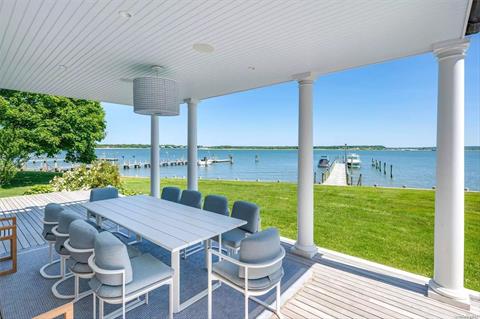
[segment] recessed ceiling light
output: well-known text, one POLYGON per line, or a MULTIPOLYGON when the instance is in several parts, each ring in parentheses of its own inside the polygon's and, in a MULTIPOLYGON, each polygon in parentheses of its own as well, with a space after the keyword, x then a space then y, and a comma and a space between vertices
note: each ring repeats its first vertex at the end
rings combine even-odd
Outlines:
POLYGON ((152 71, 159 73, 165 70, 165 67, 158 65, 153 65, 151 68, 152 71))
POLYGON ((132 14, 126 11, 122 11, 124 10, 118 12, 118 14, 122 17, 128 19, 132 17, 132 14))
POLYGON ((209 44, 205 43, 195 43, 192 48, 198 52, 203 53, 211 53, 214 51, 214 47, 209 44))
POLYGON ((67 66, 65 65, 59 65, 57 66, 60 71, 66 71, 67 70, 67 66))

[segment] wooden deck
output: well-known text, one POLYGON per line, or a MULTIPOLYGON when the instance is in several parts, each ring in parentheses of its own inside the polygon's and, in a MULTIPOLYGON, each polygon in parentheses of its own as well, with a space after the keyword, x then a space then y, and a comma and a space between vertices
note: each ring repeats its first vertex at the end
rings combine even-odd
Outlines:
POLYGON ((311 264, 312 276, 293 297, 288 300, 282 307, 284 317, 293 319, 302 318, 402 318, 478 318, 480 313, 480 305, 478 300, 473 300, 471 312, 432 299, 427 297, 427 278, 397 271, 391 271, 368 265, 362 261, 353 261, 349 258, 345 259, 327 253, 310 261, 300 258, 302 262, 311 264))
MULTIPOLYGON (((86 216, 85 209, 78 204, 88 200, 90 191, 79 191, 75 192, 63 192, 3 198, 0 198, 0 217, 17 216, 18 229, 17 233, 18 239, 18 249, 23 250, 45 245, 46 243, 42 236, 42 232, 43 226, 42 222, 43 218, 43 209, 47 203, 55 202, 66 206, 82 216, 86 216)), ((0 243, 0 256, 6 253, 9 248, 7 242, 0 243)))
MULTIPOLYGON (((477 318, 480 314, 480 307, 478 299, 474 301, 470 312, 437 301, 427 297, 426 278, 330 251, 322 250, 323 254, 316 256, 312 261, 288 253, 286 257, 309 267, 312 275, 288 301, 283 306, 283 313, 286 318, 413 318, 477 318)), ((0 215, 17 216, 18 230, 18 244, 19 250, 31 249, 46 244, 41 235, 42 229, 43 207, 50 202, 56 202, 64 205, 81 215, 85 217, 85 209, 78 204, 89 199, 89 191, 78 191, 24 196, 5 198, 0 198, 0 215)), ((10 247, 0 244, 0 255, 4 254, 10 247)))
POLYGON ((345 164, 343 163, 335 162, 328 177, 322 185, 326 185, 347 186, 347 179, 345 171, 345 164))

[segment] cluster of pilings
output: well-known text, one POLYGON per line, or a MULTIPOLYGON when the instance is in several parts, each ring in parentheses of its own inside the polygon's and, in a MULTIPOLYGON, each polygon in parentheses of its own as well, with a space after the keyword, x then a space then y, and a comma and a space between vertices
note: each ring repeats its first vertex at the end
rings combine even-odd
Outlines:
POLYGON ((372 158, 372 164, 371 162, 372 167, 373 167, 381 173, 382 173, 382 167, 383 169, 383 174, 386 175, 387 175, 387 169, 389 166, 389 170, 390 178, 393 178, 393 165, 391 164, 389 165, 385 162, 380 161, 382 160, 376 160, 372 158), (382 165, 383 163, 383 167, 382 165))

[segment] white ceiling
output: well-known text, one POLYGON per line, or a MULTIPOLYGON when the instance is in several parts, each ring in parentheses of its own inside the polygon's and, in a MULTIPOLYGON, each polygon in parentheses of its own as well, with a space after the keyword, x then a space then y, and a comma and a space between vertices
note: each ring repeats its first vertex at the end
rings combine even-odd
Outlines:
POLYGON ((166 0, 162 1, 46 0, 0 0, 0 87, 92 99, 123 104, 132 104, 132 78, 151 75, 150 66, 155 64, 167 67, 163 75, 179 80, 182 98, 206 98, 292 80, 293 75, 306 72, 322 74, 430 51, 433 43, 463 37, 470 4, 469 0, 352 0, 348 1, 326 0, 202 1, 166 0), (196 43, 207 43, 214 47, 213 53, 199 53, 191 47, 196 43), (126 11, 134 15, 129 19, 121 16, 118 11, 126 11))

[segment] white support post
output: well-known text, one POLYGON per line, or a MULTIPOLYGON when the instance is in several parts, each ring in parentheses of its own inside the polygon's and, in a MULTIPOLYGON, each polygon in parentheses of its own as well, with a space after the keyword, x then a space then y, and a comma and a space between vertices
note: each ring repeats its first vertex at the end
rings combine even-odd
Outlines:
POLYGON ((150 167, 151 173, 151 188, 150 195, 159 199, 160 195, 160 174, 159 143, 159 119, 157 115, 151 115, 151 163, 150 167))
POLYGON ((314 206, 313 147, 313 77, 311 76, 299 80, 299 112, 298 135, 298 176, 297 195, 298 199, 297 208, 297 230, 298 234, 296 243, 292 249, 292 252, 311 259, 317 251, 314 241, 314 206))
POLYGON ((189 190, 198 190, 198 169, 197 160, 198 162, 197 153, 197 112, 198 100, 192 99, 191 98, 184 101, 188 104, 188 141, 187 139, 188 148, 187 177, 188 187, 189 190))
POLYGON ((436 176, 435 213, 434 246, 434 277, 429 284, 429 296, 436 299, 464 308, 469 309, 470 305, 469 296, 463 286, 464 282, 464 61, 465 53, 468 47, 468 39, 440 43, 434 46, 433 52, 437 56, 439 65, 438 72, 438 100, 437 123, 437 153, 436 176))

